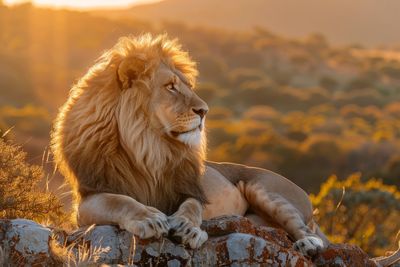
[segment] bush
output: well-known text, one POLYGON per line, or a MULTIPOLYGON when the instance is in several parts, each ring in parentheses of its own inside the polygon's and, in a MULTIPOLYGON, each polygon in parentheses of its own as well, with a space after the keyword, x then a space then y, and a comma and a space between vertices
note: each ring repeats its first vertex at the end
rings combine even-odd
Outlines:
POLYGON ((44 173, 41 167, 25 163, 26 153, 18 146, 14 145, 0 137, 0 218, 8 219, 23 218, 34 220, 42 223, 60 225, 64 224, 68 218, 67 214, 63 211, 63 207, 59 199, 52 193, 47 190, 40 190, 39 184, 43 181, 44 173))
POLYGON ((375 179, 371 179, 366 182, 361 182, 361 175, 357 173, 349 176, 346 180, 339 181, 336 176, 331 176, 321 187, 320 192, 316 195, 311 195, 311 199, 315 208, 317 209, 317 219, 322 229, 328 236, 331 241, 335 243, 351 243, 356 244, 371 255, 384 255, 385 251, 394 250, 396 245, 396 234, 398 230, 398 223, 400 220, 400 193, 395 186, 389 186, 385 185, 380 181, 375 179))

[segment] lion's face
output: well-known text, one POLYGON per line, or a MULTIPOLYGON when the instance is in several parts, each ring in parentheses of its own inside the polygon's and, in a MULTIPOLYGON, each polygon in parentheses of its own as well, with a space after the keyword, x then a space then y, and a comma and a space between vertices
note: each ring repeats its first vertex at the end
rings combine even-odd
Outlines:
POLYGON ((153 127, 160 129, 165 135, 177 140, 187 145, 196 147, 201 145, 204 134, 204 126, 205 116, 208 111, 208 106, 193 90, 184 75, 180 71, 171 69, 164 64, 160 64, 155 73, 152 83, 152 93, 150 101, 150 108, 153 112, 150 115, 154 117, 153 122, 153 127))

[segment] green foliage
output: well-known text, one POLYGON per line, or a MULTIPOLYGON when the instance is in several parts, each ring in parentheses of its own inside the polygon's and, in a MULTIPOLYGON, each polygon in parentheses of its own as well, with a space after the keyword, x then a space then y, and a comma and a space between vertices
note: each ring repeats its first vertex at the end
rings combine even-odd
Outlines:
POLYGON ((359 245, 362 249, 371 255, 384 255, 385 251, 394 250, 396 243, 396 233, 398 230, 400 218, 400 193, 395 186, 389 186, 384 184, 379 180, 371 179, 366 182, 361 182, 361 175, 357 173, 342 181, 338 181, 337 176, 331 176, 321 187, 320 192, 316 195, 311 195, 312 202, 317 211, 316 217, 323 230, 329 237, 332 242, 342 243, 346 242, 359 245))
POLYGON ((26 154, 17 146, 5 141, 3 138, 0 138, 0 218, 5 218, 9 219, 18 218, 25 218, 35 220, 42 223, 62 225, 66 222, 68 218, 59 199, 54 194, 44 190, 40 190, 40 185, 43 181, 44 176, 42 168, 34 165, 30 165, 25 162, 26 154))

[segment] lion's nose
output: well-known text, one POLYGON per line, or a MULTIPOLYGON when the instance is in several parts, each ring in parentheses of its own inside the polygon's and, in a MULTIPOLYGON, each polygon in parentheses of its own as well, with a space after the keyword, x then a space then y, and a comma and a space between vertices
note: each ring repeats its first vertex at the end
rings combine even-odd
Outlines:
POLYGON ((208 111, 208 109, 205 109, 201 108, 202 109, 192 109, 194 113, 198 114, 202 119, 207 113, 208 111))

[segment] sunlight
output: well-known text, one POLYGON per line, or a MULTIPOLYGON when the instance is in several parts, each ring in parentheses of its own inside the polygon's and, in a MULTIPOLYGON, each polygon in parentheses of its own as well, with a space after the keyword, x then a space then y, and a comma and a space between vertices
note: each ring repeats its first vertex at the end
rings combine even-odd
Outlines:
POLYGON ((143 3, 149 3, 158 2, 161 0, 88 0, 84 1, 78 0, 34 0, 30 1, 26 0, 5 0, 4 3, 8 5, 12 5, 24 3, 31 2, 35 5, 40 6, 60 8, 85 9, 102 8, 106 8, 127 7, 143 3))

